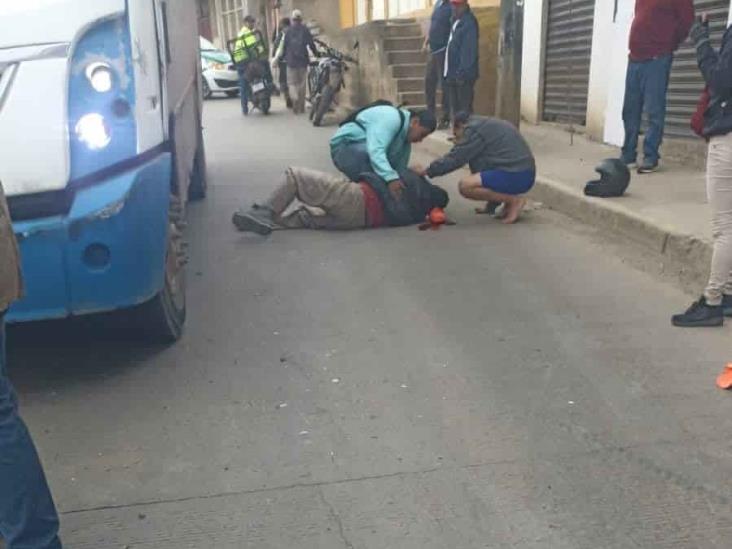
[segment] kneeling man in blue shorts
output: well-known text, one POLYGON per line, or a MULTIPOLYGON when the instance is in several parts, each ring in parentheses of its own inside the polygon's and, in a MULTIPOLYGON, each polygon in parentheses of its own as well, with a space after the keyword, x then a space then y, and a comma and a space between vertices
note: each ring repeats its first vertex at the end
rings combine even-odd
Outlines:
POLYGON ((515 222, 526 203, 525 194, 535 185, 536 167, 533 155, 527 143, 516 128, 508 122, 495 118, 464 113, 457 113, 453 123, 453 130, 455 137, 455 146, 447 155, 431 163, 427 170, 421 170, 423 174, 432 177, 441 176, 454 171, 468 164, 472 174, 462 179, 459 184, 460 193, 465 197, 474 200, 487 202, 485 209, 478 209, 478 213, 491 212, 501 203, 505 204, 503 222, 509 224, 515 222))

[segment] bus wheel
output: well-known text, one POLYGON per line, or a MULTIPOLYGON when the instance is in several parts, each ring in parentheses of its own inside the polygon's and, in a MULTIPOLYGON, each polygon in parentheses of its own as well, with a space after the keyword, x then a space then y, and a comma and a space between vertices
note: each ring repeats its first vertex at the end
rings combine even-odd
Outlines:
POLYGON ((188 194, 190 200, 201 200, 205 198, 207 194, 207 173, 205 151, 202 137, 200 139, 199 145, 197 149, 192 170, 188 194))
POLYGON ((183 209, 180 199, 176 196, 171 196, 167 250, 166 254, 164 284, 162 290, 151 300, 141 306, 138 311, 139 325, 148 340, 157 343, 174 343, 181 337, 186 317, 186 282, 185 271, 186 255, 182 230, 182 224, 183 209))

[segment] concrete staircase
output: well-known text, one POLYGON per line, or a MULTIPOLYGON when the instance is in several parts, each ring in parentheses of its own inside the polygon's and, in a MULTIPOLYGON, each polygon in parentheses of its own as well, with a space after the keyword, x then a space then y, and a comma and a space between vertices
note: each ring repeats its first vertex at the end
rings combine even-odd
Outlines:
POLYGON ((421 50, 424 39, 422 29, 415 19, 394 19, 387 21, 384 31, 384 49, 386 53, 389 70, 396 84, 397 96, 397 102, 406 104, 411 108, 425 108, 426 104, 424 89, 424 78, 427 59, 427 53, 421 50))

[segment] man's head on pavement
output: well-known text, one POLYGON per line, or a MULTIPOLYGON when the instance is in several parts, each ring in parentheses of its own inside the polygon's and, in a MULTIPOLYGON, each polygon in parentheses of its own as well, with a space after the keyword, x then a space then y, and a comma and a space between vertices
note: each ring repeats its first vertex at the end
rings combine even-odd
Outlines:
POLYGON ((429 111, 425 110, 419 110, 417 111, 410 111, 411 113, 408 135, 408 141, 411 143, 418 143, 424 140, 429 135, 434 132, 437 126, 437 121, 435 115, 429 111))
POLYGON ((292 13, 291 19, 292 19, 293 24, 301 24, 303 20, 303 15, 301 10, 297 9, 294 9, 292 13))
POLYGON ((431 208, 446 208, 449 202, 449 195, 445 190, 438 186, 432 185, 430 192, 431 208))
POLYGON ((465 129, 468 123, 471 116, 469 112, 465 111, 461 111, 454 116, 452 130, 456 141, 460 140, 464 134, 465 129))
POLYGON ((469 7, 468 0, 450 0, 453 9, 453 13, 455 17, 459 18, 469 7))

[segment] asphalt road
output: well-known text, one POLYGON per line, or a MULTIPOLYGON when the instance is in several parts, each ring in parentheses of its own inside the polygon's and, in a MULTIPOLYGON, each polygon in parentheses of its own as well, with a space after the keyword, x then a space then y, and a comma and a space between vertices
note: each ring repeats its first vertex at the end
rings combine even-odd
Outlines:
MULTIPOLYGON (((94 321, 22 327, 11 331, 11 374, 21 393, 24 414, 36 437, 61 511, 68 548, 439 549, 508 548, 535 549, 729 548, 732 543, 732 429, 731 396, 714 388, 714 376, 732 356, 729 327, 708 332, 671 329, 668 316, 689 303, 689 297, 629 265, 620 248, 550 213, 536 210, 512 228, 471 212, 472 206, 455 195, 450 210, 459 225, 426 234, 411 228, 341 233, 279 232, 266 239, 234 232, 229 219, 236 205, 265 197, 289 163, 331 170, 326 145, 333 128, 314 129, 278 109, 271 117, 240 117, 236 100, 213 100, 205 106, 211 192, 207 201, 190 208, 189 324, 183 341, 169 348, 142 348, 94 321)), ((455 179, 446 178, 443 183, 454 193, 455 179)))

